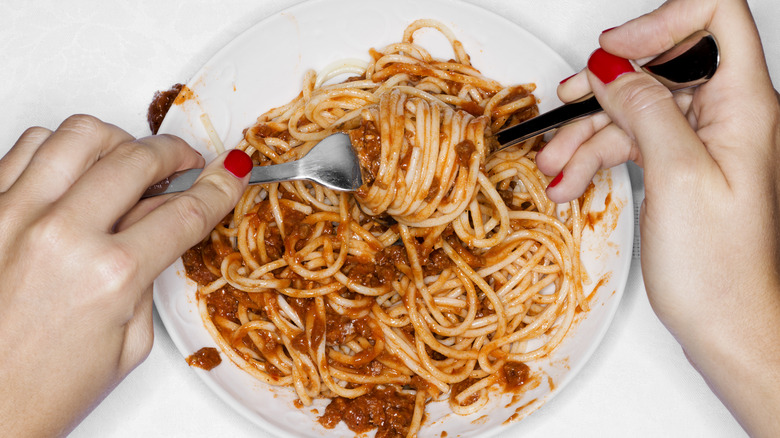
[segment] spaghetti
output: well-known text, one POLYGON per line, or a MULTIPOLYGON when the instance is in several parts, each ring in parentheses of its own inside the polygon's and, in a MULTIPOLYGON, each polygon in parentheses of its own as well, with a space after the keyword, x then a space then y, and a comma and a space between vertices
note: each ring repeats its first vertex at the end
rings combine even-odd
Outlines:
POLYGON ((358 76, 336 84, 327 83, 333 72, 305 74, 302 92, 291 102, 261 115, 239 144, 260 166, 300 159, 317 142, 333 132, 348 132, 360 159, 367 183, 355 194, 339 193, 302 181, 249 187, 231 214, 201 243, 183 256, 188 275, 198 283, 199 307, 204 323, 225 354, 241 368, 267 384, 293 387, 303 406, 322 396, 333 399, 319 422, 330 428, 342 420, 356 433, 378 428, 377 437, 414 436, 422 425, 426 403, 449 396, 450 408, 459 415, 475 412, 488 402, 488 389, 497 385, 515 391, 529 379, 526 363, 548 355, 566 336, 578 308, 585 311, 579 248, 589 197, 559 207, 544 196, 548 180, 533 163, 541 141, 535 139, 493 154, 492 132, 538 114, 532 85, 505 87, 481 75, 449 29, 434 20, 417 20, 405 30, 402 41, 370 52, 371 60, 358 76), (436 60, 412 38, 420 28, 434 28, 449 40, 456 59, 436 60))

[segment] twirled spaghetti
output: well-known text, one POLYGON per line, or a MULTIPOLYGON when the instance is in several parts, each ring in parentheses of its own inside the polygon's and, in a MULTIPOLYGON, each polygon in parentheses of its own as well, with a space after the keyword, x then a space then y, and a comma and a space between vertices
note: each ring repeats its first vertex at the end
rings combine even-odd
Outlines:
POLYGON ((490 386, 520 387, 529 373, 525 363, 548 355, 566 336, 578 307, 585 310, 579 249, 588 200, 578 200, 561 209, 544 196, 548 180, 534 165, 538 139, 493 154, 492 132, 538 113, 532 85, 505 87, 482 76, 448 28, 432 20, 417 20, 406 29, 401 42, 371 52, 368 66, 346 82, 328 84, 335 71, 305 75, 302 93, 291 102, 261 115, 239 145, 259 166, 300 159, 317 141, 334 132, 348 132, 361 161, 367 183, 355 194, 338 193, 304 181, 249 187, 233 212, 200 244, 183 256, 189 276, 198 282, 199 307, 204 323, 225 354, 246 371, 265 383, 293 387, 303 406, 322 396, 333 399, 320 421, 328 428, 343 420, 357 433, 378 427, 377 436, 414 436, 421 426, 426 402, 449 395, 452 411, 465 415, 485 406, 490 386), (436 29, 450 41, 456 59, 439 61, 412 40, 415 32, 424 27, 436 29))

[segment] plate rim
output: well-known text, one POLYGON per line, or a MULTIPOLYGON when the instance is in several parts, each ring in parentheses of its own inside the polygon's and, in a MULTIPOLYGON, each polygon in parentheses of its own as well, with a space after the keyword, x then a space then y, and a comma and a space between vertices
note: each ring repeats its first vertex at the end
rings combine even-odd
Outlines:
MULTIPOLYGON (((608 299, 613 302, 601 320, 601 326, 582 355, 582 359, 544 396, 544 400, 534 409, 524 416, 530 415, 559 394, 581 371, 589 363, 597 349, 602 345, 604 337, 611 326, 627 285, 632 257, 629 245, 628 256, 619 257, 621 262, 619 278, 613 279, 616 290, 608 299)), ((294 15, 300 11, 304 11, 315 6, 334 2, 327 0, 308 0, 278 11, 266 16, 235 36, 212 55, 187 81, 188 87, 203 76, 214 62, 228 54, 266 24, 287 14, 294 15)), ((204 370, 194 369, 196 373, 219 398, 251 422, 267 432, 280 436, 291 436, 290 431, 282 429, 273 423, 264 420, 234 397, 204 370)), ((460 0, 434 0, 429 3, 446 4, 457 9, 477 11, 493 20, 499 20, 523 34, 528 38, 544 48, 562 64, 575 71, 557 51, 522 26, 489 9, 460 0)), ((631 214, 632 220, 626 225, 625 234, 629 237, 628 242, 632 242, 634 232, 633 209, 633 198, 627 166, 623 164, 611 169, 613 180, 620 179, 625 180, 626 192, 620 193, 621 197, 626 196, 625 203, 619 216, 631 214)), ((155 306, 167 333, 172 339, 180 354, 186 357, 185 341, 180 333, 170 327, 175 326, 167 311, 161 311, 162 306, 160 302, 157 279, 155 280, 153 297, 155 306)), ((477 436, 484 437, 494 436, 500 433, 508 433, 519 427, 524 421, 518 421, 501 427, 494 427, 483 432, 477 432, 477 436)), ((160 127, 160 133, 170 132, 171 119, 166 117, 160 127)), ((364 1, 358 0, 338 0, 344 2, 352 2, 362 4, 383 3, 379 0, 364 1)), ((334 431, 322 428, 324 434, 334 431)), ((581 325, 583 321, 578 321, 577 326, 581 325)))

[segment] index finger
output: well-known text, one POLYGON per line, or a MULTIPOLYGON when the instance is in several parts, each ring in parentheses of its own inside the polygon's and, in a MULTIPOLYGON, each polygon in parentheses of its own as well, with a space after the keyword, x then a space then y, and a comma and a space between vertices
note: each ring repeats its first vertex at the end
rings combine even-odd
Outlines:
POLYGON ((95 117, 84 115, 74 115, 65 120, 38 148, 31 157, 28 165, 6 193, 13 197, 19 194, 29 201, 47 204, 59 199, 92 164, 119 144, 134 140, 131 135, 117 126, 103 122, 95 117))
POLYGON ((177 171, 203 166, 203 158, 181 139, 170 135, 159 135, 143 138, 120 145, 86 171, 72 187, 55 205, 69 209, 73 217, 82 217, 86 221, 102 229, 110 229, 117 220, 134 206, 145 189, 152 184, 177 171), (100 210, 99 216, 93 213, 100 210))
POLYGON ((0 158, 0 193, 6 192, 14 183, 28 165, 34 154, 44 141, 50 136, 52 132, 46 128, 38 127, 31 127, 24 132, 6 155, 0 158))
POLYGON ((652 12, 602 34, 600 39, 603 49, 610 53, 624 58, 633 59, 657 54, 701 28, 710 31, 719 43, 720 63, 717 71, 709 81, 695 89, 688 117, 707 150, 730 180, 745 180, 740 176, 752 173, 766 162, 765 156, 773 146, 773 142, 765 140, 767 128, 776 125, 777 104, 772 93, 773 88, 766 65, 758 33, 747 3, 743 0, 671 0, 652 12), (748 144, 755 153, 745 154, 743 146, 748 144))

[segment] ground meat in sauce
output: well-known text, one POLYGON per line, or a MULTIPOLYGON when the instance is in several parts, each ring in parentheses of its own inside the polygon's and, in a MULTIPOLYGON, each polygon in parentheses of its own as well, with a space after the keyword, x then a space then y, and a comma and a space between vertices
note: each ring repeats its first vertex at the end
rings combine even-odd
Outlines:
POLYGON ((385 278, 381 277, 377 269, 379 267, 373 262, 348 261, 343 270, 347 273, 347 277, 351 280, 364 286, 371 287, 377 287, 385 283, 385 278))
POLYGON ((443 235, 443 237, 447 242, 455 251, 458 255, 462 257, 467 264, 473 268, 479 268, 484 266, 485 262, 484 257, 475 254, 469 250, 457 236, 457 235, 448 228, 443 235))
POLYGON ((379 171, 381 152, 381 141, 380 136, 375 124, 371 121, 363 120, 358 128, 351 130, 349 134, 352 145, 357 154, 363 174, 364 185, 367 186, 373 183, 379 171))
POLYGON ((380 362, 376 360, 372 360, 372 361, 365 365, 359 368, 355 368, 355 373, 359 374, 371 376, 379 376, 384 368, 384 365, 380 362))
POLYGON ((472 156, 476 152, 476 147, 474 143, 470 140, 463 140, 456 145, 454 149, 455 149, 458 164, 463 167, 468 167, 470 161, 472 156))
POLYGON ((398 278, 398 273, 394 263, 400 255, 394 253, 399 250, 403 251, 403 248, 398 246, 390 246, 378 252, 373 261, 350 257, 345 264, 344 271, 349 279, 364 286, 371 287, 378 287, 389 284, 398 278))
MULTIPOLYGON (((312 230, 311 226, 302 222, 306 217, 306 215, 281 203, 280 208, 282 214, 282 218, 288 238, 283 239, 279 228, 275 226, 266 227, 263 235, 266 253, 270 260, 280 259, 288 246, 293 250, 298 250, 302 249, 312 230)), ((272 223, 276 221, 273 215, 273 210, 268 200, 263 200, 255 206, 249 214, 255 215, 250 219, 255 222, 253 226, 258 227, 260 223, 272 223)), ((327 226, 323 233, 328 232, 327 226)))
POLYGON ((244 134, 255 138, 261 141, 263 139, 269 137, 274 137, 284 141, 288 141, 292 138, 286 126, 279 123, 261 123, 249 128, 244 134))
POLYGON ((199 244, 189 249, 182 255, 182 259, 186 274, 189 278, 201 285, 206 285, 217 279, 217 278, 205 265, 203 257, 203 250, 205 246, 210 245, 206 243, 199 243, 199 244))
POLYGON ((313 304, 313 300, 309 298, 285 297, 285 300, 301 319, 304 320, 306 314, 309 310, 313 304))
POLYGON ((432 275, 436 275, 442 272, 446 269, 452 267, 452 261, 443 249, 437 249, 432 251, 422 266, 424 275, 427 276, 432 275))
POLYGON ((272 228, 266 228, 264 235, 264 241, 266 253, 271 260, 276 260, 281 258, 284 252, 284 242, 278 228, 274 227, 272 228))
POLYGON ((502 367, 499 373, 500 380, 504 385, 504 389, 507 391, 511 391, 521 389, 523 385, 527 382, 530 376, 530 369, 524 362, 508 361, 502 367))
POLYGON ((515 192, 511 190, 498 190, 499 195, 504 203, 508 206, 512 205, 514 198, 514 196, 515 192))
POLYGON ((239 322, 237 315, 239 301, 237 297, 237 293, 244 293, 229 286, 224 287, 224 288, 206 295, 205 296, 208 313, 212 318, 215 316, 219 316, 237 323, 239 322))
POLYGON ((509 94, 502 99, 499 105, 505 105, 516 101, 526 97, 530 95, 529 91, 525 87, 521 86, 517 86, 512 88, 509 94))
POLYGON ((426 345, 425 347, 427 355, 432 359, 436 361, 442 361, 447 359, 447 356, 431 348, 430 346, 426 345))
POLYGON ((197 367, 208 371, 219 365, 221 362, 221 358, 217 349, 212 347, 204 347, 186 358, 187 363, 191 366, 197 367))
POLYGON ((326 317, 326 342, 328 346, 342 345, 360 336, 367 338, 371 338, 372 331, 368 321, 364 318, 355 319, 332 312, 328 311, 326 317))
POLYGON ((306 244, 310 236, 312 230, 310 225, 302 223, 295 223, 288 232, 289 233, 285 242, 285 247, 299 252, 306 244))
POLYGON ((384 248, 376 254, 375 258, 377 264, 384 265, 396 264, 409 265, 408 257, 404 247, 397 245, 392 245, 384 248))
POLYGON ((477 311, 475 318, 479 319, 488 316, 495 314, 495 310, 490 307, 490 301, 486 298, 484 298, 480 301, 480 305, 477 311))
POLYGON ((300 352, 307 353, 309 352, 309 341, 306 336, 306 332, 302 331, 291 340, 291 344, 293 348, 300 352))
POLYGON ((395 266, 396 264, 403 265, 408 265, 408 259, 405 248, 400 246, 392 245, 384 248, 375 255, 376 274, 382 284, 388 284, 393 281, 398 279, 399 273, 395 266))
POLYGON ((439 193, 441 184, 439 178, 434 176, 431 182, 431 184, 427 194, 425 198, 424 197, 425 202, 429 202, 436 198, 439 193))
POLYGON ((474 102, 470 101, 466 101, 458 105, 461 109, 476 117, 478 117, 484 114, 484 108, 474 102))
POLYGON ((148 108, 147 113, 147 121, 152 133, 156 135, 165 116, 174 102, 177 96, 183 87, 183 84, 177 83, 168 90, 166 91, 158 91, 154 93, 153 99, 148 108))
POLYGON ((277 347, 279 343, 276 337, 271 333, 265 330, 259 330, 255 333, 261 338, 262 342, 262 350, 263 354, 274 351, 277 347))
POLYGON ((353 432, 360 433, 368 432, 376 427, 376 438, 389 438, 406 437, 413 417, 415 401, 415 395, 401 393, 390 387, 382 388, 375 388, 370 392, 354 399, 339 397, 334 398, 326 408, 325 412, 319 419, 320 424, 329 429, 333 428, 342 420, 353 432))
MULTIPOLYGON (((457 404, 456 397, 469 387, 477 382, 479 380, 472 378, 468 378, 464 380, 456 383, 452 385, 450 392, 450 400, 454 403, 452 404, 457 404)), ((460 403, 460 406, 467 406, 472 404, 476 402, 479 398, 479 391, 477 391, 471 395, 460 403)))
POLYGON ((538 107, 535 105, 533 105, 513 114, 510 118, 505 125, 505 127, 513 126, 519 123, 537 116, 539 115, 538 107))

